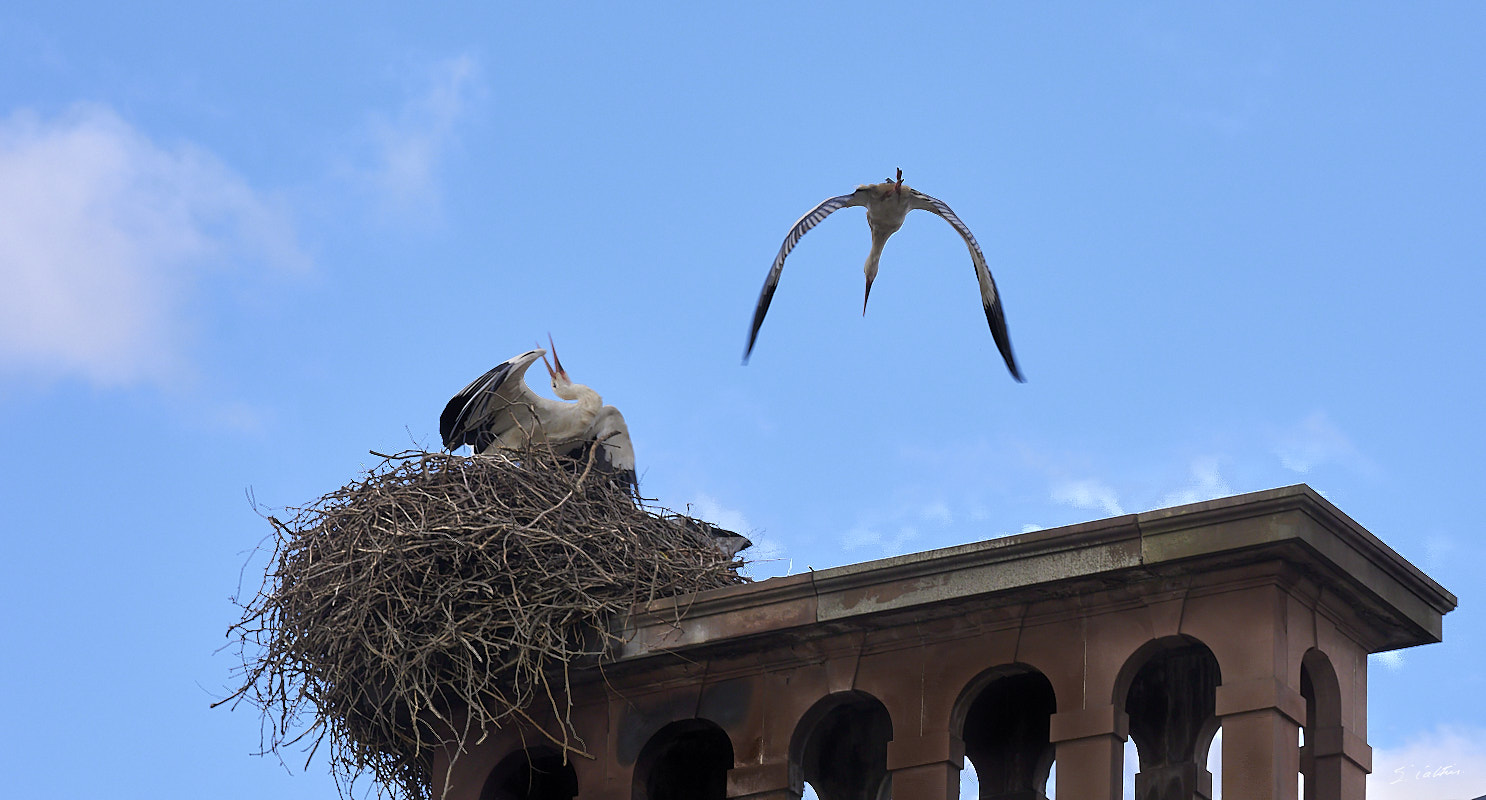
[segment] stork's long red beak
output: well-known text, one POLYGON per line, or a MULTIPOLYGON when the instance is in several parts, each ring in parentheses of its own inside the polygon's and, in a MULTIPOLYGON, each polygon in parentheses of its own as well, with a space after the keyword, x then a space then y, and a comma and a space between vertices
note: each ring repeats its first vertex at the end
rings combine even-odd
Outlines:
MULTIPOLYGON (((553 361, 555 365, 555 374, 562 375, 565 380, 567 376, 561 364, 559 356, 556 352, 555 346, 549 331, 549 345, 552 355, 553 361)), ((552 371, 552 367, 549 366, 549 371, 552 371)))
POLYGON ((863 312, 863 316, 865 316, 872 283, 872 278, 867 278, 864 295, 863 312))

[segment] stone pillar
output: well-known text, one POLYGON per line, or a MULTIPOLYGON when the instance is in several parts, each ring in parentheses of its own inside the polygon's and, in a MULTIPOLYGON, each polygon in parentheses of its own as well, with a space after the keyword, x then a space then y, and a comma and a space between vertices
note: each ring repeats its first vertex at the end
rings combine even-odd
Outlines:
POLYGON ((898 736, 888 743, 887 762, 892 788, 891 797, 909 800, 956 800, 959 796, 959 775, 964 763, 964 742, 947 731, 918 737, 898 736))
POLYGON ((1128 716, 1113 705, 1053 714, 1050 719, 1050 739, 1056 747, 1055 760, 1057 767, 1057 793, 1059 797, 1078 798, 1082 800, 1119 800, 1122 796, 1123 746, 1128 734, 1128 716))
POLYGON ((726 796, 731 799, 764 800, 799 800, 801 794, 794 791, 790 786, 788 762, 773 764, 753 764, 735 767, 728 772, 726 796))
POLYGON ((1212 800, 1212 776, 1205 767, 1194 762, 1183 762, 1141 768, 1134 776, 1135 800, 1166 800, 1173 797, 1182 800, 1212 800))
POLYGON ((1331 727, 1307 732, 1307 744, 1301 756, 1307 767, 1306 798, 1316 800, 1362 800, 1365 795, 1366 777, 1371 771, 1371 748, 1364 740, 1341 727, 1331 727))
POLYGON ((1298 742, 1299 730, 1305 715, 1305 702, 1300 693, 1271 676, 1224 683, 1217 688, 1215 710, 1222 726, 1223 738, 1223 796, 1248 800, 1299 800, 1297 790, 1300 761, 1298 742))

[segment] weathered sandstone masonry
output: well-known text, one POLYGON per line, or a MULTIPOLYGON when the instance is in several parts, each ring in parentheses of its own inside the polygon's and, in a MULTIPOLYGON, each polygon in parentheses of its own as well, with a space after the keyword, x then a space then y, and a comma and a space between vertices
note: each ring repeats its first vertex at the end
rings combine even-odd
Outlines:
POLYGON ((966 759, 975 765, 982 799, 1037 800, 1055 760, 1059 799, 1119 799, 1124 741, 1133 737, 1141 758, 1135 789, 1138 800, 1210 798, 1213 790, 1204 755, 1220 725, 1225 798, 1298 800, 1297 773, 1303 773, 1307 800, 1359 800, 1372 759, 1366 736, 1367 654, 1442 640, 1442 615, 1455 607, 1456 598, 1307 486, 1301 485, 775 579, 649 604, 621 623, 628 640, 611 664, 573 672, 571 718, 592 758, 563 759, 539 733, 510 727, 476 745, 438 778, 449 775, 449 800, 522 798, 602 800, 793 800, 808 780, 822 800, 954 798, 966 759))

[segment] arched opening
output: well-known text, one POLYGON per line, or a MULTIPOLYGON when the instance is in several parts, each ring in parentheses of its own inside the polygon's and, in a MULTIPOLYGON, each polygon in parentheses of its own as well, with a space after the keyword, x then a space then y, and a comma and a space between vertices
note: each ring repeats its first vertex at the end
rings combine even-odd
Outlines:
POLYGON ((573 800, 578 794, 577 778, 572 765, 558 753, 544 747, 511 753, 492 770, 481 791, 480 800, 573 800))
POLYGON ((1123 705, 1129 719, 1130 735, 1135 744, 1139 766, 1134 781, 1134 800, 1188 800, 1213 797, 1211 773, 1206 769, 1208 750, 1219 725, 1215 713, 1216 688, 1220 682, 1219 662, 1209 648, 1191 637, 1178 636, 1152 641, 1136 652, 1126 664, 1116 685, 1124 687, 1123 705))
POLYGON ((1301 658, 1300 689, 1306 709, 1300 742, 1300 797, 1304 800, 1340 800, 1342 789, 1342 758, 1340 744, 1342 739, 1340 686, 1329 658, 1318 649, 1312 648, 1301 658))
POLYGON ((807 796, 811 793, 820 800, 886 800, 891 794, 891 783, 887 768, 887 747, 892 738, 892 726, 889 712, 879 700, 864 692, 850 691, 831 695, 819 701, 802 717, 791 739, 791 789, 807 796))
POLYGON ((732 743, 725 731, 709 720, 691 719, 670 723, 653 735, 640 752, 635 764, 632 791, 633 800, 726 800, 727 772, 735 765, 732 743))
POLYGON ((961 696, 955 715, 967 760, 974 769, 980 800, 1045 800, 1054 756, 1054 747, 1050 741, 1050 717, 1057 710, 1053 686, 1043 674, 1028 667, 1016 665, 989 670, 976 678, 961 696))

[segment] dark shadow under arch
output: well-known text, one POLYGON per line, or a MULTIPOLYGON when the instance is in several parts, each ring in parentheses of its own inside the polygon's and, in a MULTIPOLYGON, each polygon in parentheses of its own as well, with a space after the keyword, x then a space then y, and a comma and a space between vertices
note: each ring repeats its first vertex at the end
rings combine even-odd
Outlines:
POLYGON ((952 716, 952 725, 964 743, 966 757, 975 770, 979 785, 979 797, 985 800, 1004 798, 1044 798, 1055 750, 1050 741, 1050 717, 1056 710, 1055 692, 1049 680, 1040 672, 1028 666, 1016 664, 994 668, 980 674, 963 691, 952 716))
POLYGON ((489 775, 481 791, 480 800, 573 800, 578 794, 577 778, 571 763, 565 763, 560 753, 547 748, 534 748, 515 752, 502 759, 489 775))
POLYGON ((1187 800, 1195 796, 1211 796, 1212 775, 1206 770, 1207 751, 1219 725, 1215 713, 1216 690, 1221 681, 1219 663, 1210 648, 1191 636, 1175 636, 1154 640, 1137 650, 1122 667, 1116 686, 1124 695, 1115 699, 1129 717, 1129 730, 1139 758, 1134 797, 1138 800, 1187 800))
POLYGON ((890 715, 885 705, 872 695, 859 691, 847 691, 830 695, 815 703, 802 717, 791 738, 790 753, 791 786, 797 792, 802 792, 804 783, 809 783, 820 800, 878 800, 890 796, 890 777, 887 771, 887 746, 893 735, 890 715))
POLYGON ((632 800, 726 800, 727 772, 734 767, 734 754, 731 741, 726 732, 709 720, 689 719, 673 722, 663 727, 652 736, 641 750, 635 764, 632 785, 632 800))

